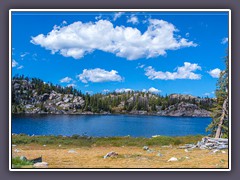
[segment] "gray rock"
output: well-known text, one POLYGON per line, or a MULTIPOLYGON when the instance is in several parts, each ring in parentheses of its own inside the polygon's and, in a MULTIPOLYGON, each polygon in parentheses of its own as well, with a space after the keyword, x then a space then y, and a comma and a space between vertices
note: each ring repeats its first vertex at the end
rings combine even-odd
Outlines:
POLYGON ((164 155, 160 153, 157 153, 156 157, 157 156, 162 157, 164 155))
POLYGON ((63 110, 67 110, 71 107, 73 106, 70 104, 61 104, 59 107, 63 108, 63 110))
POLYGON ((20 156, 20 160, 23 161, 27 161, 27 158, 24 156, 20 156))
POLYGON ((169 162, 175 162, 179 160, 175 157, 171 157, 168 161, 169 162))
POLYGON ((213 147, 215 145, 212 143, 205 143, 205 146, 209 147, 213 147))
POLYGON ((150 149, 148 149, 147 152, 150 153, 154 152, 154 150, 150 149))
POLYGON ((148 114, 148 112, 146 111, 141 111, 133 110, 129 113, 132 114, 137 114, 141 115, 148 114))
POLYGON ((21 89, 20 88, 20 84, 16 83, 15 83, 13 87, 15 90, 21 89))
POLYGON ((217 149, 212 151, 214 153, 218 153, 220 151, 217 149))
POLYGON ((149 147, 148 146, 144 146, 143 149, 143 150, 147 150, 145 151, 149 150, 149 147))
POLYGON ((117 157, 118 155, 119 154, 113 151, 112 151, 108 153, 103 157, 105 159, 111 157, 117 157))
POLYGON ((188 103, 184 102, 180 102, 180 103, 173 105, 172 105, 168 107, 164 110, 160 110, 156 113, 159 115, 166 116, 184 116, 201 117, 208 117, 210 116, 210 112, 206 110, 202 109, 201 109, 195 104, 188 103))
POLYGON ((61 101, 59 102, 58 103, 57 101, 56 106, 60 106, 63 102, 61 101))
POLYGON ((66 98, 64 101, 65 103, 69 103, 70 102, 70 98, 66 98))
POLYGON ((172 148, 172 145, 163 145, 165 146, 160 146, 163 148, 172 148))
POLYGON ((21 150, 17 149, 15 149, 14 152, 17 153, 21 152, 21 150))
POLYGON ((218 150, 227 149, 228 149, 228 145, 221 145, 217 147, 218 150))
POLYGON ((72 149, 67 152, 69 153, 76 153, 76 151, 72 149))
POLYGON ((228 139, 218 138, 213 138, 206 137, 202 138, 202 141, 199 141, 196 146, 197 147, 201 149, 210 149, 208 150, 215 149, 220 150, 224 149, 228 149, 228 139))
POLYGON ((30 104, 28 104, 24 106, 26 107, 24 108, 29 109, 34 108, 34 106, 30 104))
POLYGON ((32 166, 35 168, 48 168, 48 163, 46 162, 39 162, 37 163, 36 163, 32 166))

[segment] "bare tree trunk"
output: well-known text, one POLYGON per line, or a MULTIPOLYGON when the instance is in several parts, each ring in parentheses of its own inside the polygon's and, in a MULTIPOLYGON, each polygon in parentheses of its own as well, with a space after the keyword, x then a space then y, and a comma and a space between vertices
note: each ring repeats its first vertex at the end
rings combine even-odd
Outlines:
POLYGON ((215 138, 220 138, 222 126, 224 119, 225 116, 227 111, 227 103, 228 99, 229 98, 225 99, 223 105, 222 114, 220 118, 220 119, 216 133, 215 138))

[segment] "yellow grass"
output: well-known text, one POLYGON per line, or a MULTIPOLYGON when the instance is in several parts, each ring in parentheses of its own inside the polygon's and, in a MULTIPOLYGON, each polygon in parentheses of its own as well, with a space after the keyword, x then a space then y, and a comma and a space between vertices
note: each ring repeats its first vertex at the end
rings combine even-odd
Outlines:
POLYGON ((29 159, 37 158, 42 155, 43 161, 48 163, 50 168, 228 168, 228 153, 227 149, 223 154, 221 150, 219 153, 213 153, 209 150, 205 150, 195 149, 186 153, 183 149, 177 149, 177 146, 169 147, 161 147, 157 146, 149 147, 151 149, 155 151, 150 153, 145 151, 140 147, 81 147, 76 148, 67 146, 63 146, 59 147, 55 145, 51 145, 45 147, 40 145, 32 144, 30 145, 20 145, 11 149, 13 149, 13 156, 25 156, 29 159), (105 159, 102 157, 111 151, 114 151, 118 153, 118 157, 114 157, 105 159), (166 162, 172 157, 178 158, 178 162, 166 162), (159 152, 164 155, 162 157, 156 156, 159 152), (75 150, 75 153, 69 153, 68 150, 75 150), (18 153, 14 152, 16 148, 20 150, 18 153))

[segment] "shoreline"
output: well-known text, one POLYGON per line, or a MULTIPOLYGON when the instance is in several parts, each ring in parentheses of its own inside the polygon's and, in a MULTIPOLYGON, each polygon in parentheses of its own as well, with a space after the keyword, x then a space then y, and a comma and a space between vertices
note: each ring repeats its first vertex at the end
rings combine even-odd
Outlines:
POLYGON ((78 136, 78 138, 87 138, 89 139, 94 138, 98 139, 105 138, 105 139, 110 138, 140 138, 147 139, 163 137, 172 138, 176 138, 193 137, 210 137, 208 136, 203 134, 199 134, 193 135, 192 134, 186 135, 172 135, 174 136, 168 135, 163 135, 157 134, 150 136, 152 137, 138 136, 133 136, 129 135, 121 136, 93 136, 82 134, 83 135, 78 134, 68 135, 43 135, 33 134, 33 135, 22 133, 13 133, 10 135, 15 136, 19 136, 36 137, 58 137, 69 138, 73 138, 74 136, 78 136))
POLYGON ((13 133, 11 136, 12 144, 18 145, 21 144, 30 144, 35 143, 33 144, 50 145, 57 145, 62 144, 78 146, 82 147, 83 146, 107 146, 111 145, 120 146, 141 146, 150 145, 154 146, 165 145, 173 145, 194 144, 201 140, 206 135, 199 135, 177 136, 167 136, 155 135, 151 137, 143 137, 121 136, 112 136, 96 137, 84 135, 79 135, 75 134, 70 136, 58 135, 32 135, 22 134, 24 133, 17 134, 13 133))
POLYGON ((29 116, 33 115, 32 116, 38 115, 42 116, 40 115, 58 115, 56 116, 61 115, 89 115, 89 116, 93 115, 97 116, 96 115, 102 116, 103 115, 121 115, 138 116, 151 116, 166 117, 170 117, 175 118, 173 117, 179 118, 177 117, 186 118, 184 117, 189 118, 211 118, 211 116, 176 116, 164 115, 160 115, 152 113, 144 114, 125 113, 71 113, 65 114, 49 113, 12 113, 12 116, 16 116, 21 115, 25 116, 29 115, 29 116))

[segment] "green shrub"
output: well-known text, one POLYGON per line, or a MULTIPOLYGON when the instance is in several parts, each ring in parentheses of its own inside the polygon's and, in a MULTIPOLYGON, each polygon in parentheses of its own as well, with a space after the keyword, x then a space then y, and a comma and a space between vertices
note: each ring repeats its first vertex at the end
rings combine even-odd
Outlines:
POLYGON ((20 157, 13 157, 12 160, 12 168, 22 168, 24 166, 29 166, 33 165, 33 163, 29 161, 25 160, 21 160, 20 157))

